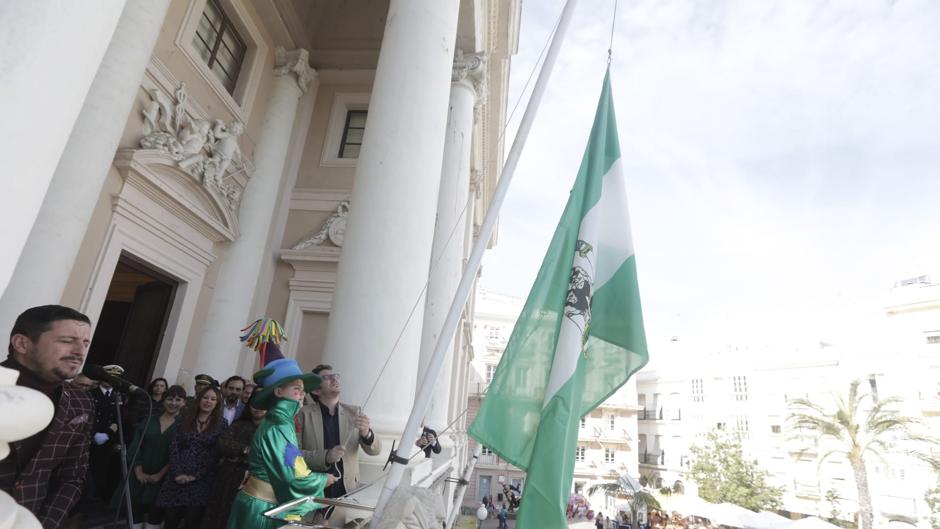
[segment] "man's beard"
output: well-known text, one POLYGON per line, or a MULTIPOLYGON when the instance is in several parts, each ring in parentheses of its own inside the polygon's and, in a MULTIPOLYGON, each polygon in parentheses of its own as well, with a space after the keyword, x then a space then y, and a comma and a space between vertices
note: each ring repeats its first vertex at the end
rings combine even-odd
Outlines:
POLYGON ((73 369, 62 367, 56 367, 52 369, 52 373, 60 380, 58 381, 63 381, 75 378, 80 372, 82 368, 78 367, 73 369))
POLYGON ((237 403, 239 399, 239 397, 234 394, 226 397, 225 398, 226 403, 230 405, 233 404, 237 403))

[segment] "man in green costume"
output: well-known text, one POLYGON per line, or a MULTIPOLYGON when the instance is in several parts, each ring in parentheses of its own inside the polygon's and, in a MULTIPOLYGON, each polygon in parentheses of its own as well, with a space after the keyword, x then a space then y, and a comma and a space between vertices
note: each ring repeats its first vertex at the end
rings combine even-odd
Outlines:
MULTIPOLYGON (((249 476, 236 497, 227 525, 228 529, 273 529, 281 525, 277 521, 266 519, 263 513, 281 504, 306 496, 323 496, 324 489, 336 480, 330 474, 310 472, 298 447, 294 417, 300 408, 306 392, 317 389, 321 383, 318 375, 303 373, 296 361, 283 358, 278 345, 284 330, 273 320, 262 320, 248 327, 253 330, 241 338, 250 344, 254 343, 264 359, 264 368, 254 375, 255 382, 264 389, 255 393, 250 402, 254 408, 267 410, 267 414, 255 434, 249 449, 249 476)), ((286 515, 285 520, 300 520, 305 514, 326 506, 307 503, 299 506, 286 515)))

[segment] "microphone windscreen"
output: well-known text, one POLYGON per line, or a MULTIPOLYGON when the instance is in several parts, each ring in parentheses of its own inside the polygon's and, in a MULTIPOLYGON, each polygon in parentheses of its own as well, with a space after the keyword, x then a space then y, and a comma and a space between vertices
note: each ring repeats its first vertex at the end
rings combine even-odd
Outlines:
POLYGON ((110 378, 110 374, 106 372, 102 366, 91 364, 86 363, 83 368, 82 373, 94 380, 99 380, 102 378, 110 378))

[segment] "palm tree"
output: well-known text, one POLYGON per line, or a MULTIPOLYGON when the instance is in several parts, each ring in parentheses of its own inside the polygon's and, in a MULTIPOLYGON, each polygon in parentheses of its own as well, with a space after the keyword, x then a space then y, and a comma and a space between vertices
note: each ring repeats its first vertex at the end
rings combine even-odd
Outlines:
MULTIPOLYGON (((851 382, 847 398, 836 396, 834 411, 808 399, 794 399, 790 402, 799 409, 789 414, 788 421, 797 429, 805 428, 814 431, 818 441, 827 439, 835 442, 833 448, 821 454, 820 463, 835 455, 842 455, 850 462, 857 486, 860 529, 873 529, 873 509, 866 466, 866 458, 872 456, 880 457, 894 450, 896 442, 902 440, 937 444, 936 440, 919 435, 911 429, 920 423, 916 418, 904 416, 896 411, 896 406, 903 401, 898 398, 879 399, 875 392, 859 392, 860 380, 851 382)), ((909 452, 914 456, 936 465, 936 461, 923 452, 909 452)))
POLYGON ((657 499, 649 492, 643 489, 641 485, 634 479, 627 475, 621 475, 615 482, 609 483, 604 483, 591 486, 588 490, 588 495, 593 496, 597 491, 602 490, 613 496, 620 498, 624 498, 629 497, 629 504, 631 512, 631 523, 634 528, 637 528, 638 512, 643 511, 646 516, 650 508, 661 510, 662 508, 657 499))

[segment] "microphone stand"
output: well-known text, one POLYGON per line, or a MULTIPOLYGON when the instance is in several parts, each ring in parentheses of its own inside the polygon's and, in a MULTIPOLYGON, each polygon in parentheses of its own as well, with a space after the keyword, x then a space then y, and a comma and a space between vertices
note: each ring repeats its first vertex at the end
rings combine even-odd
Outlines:
POLYGON ((123 397, 123 393, 116 389, 112 392, 115 396, 114 402, 116 408, 116 412, 118 432, 118 438, 120 449, 121 466, 123 478, 123 484, 126 513, 126 523, 128 529, 133 529, 133 515, 130 492, 128 484, 129 474, 127 463, 127 453, 124 434, 122 413, 123 397))

